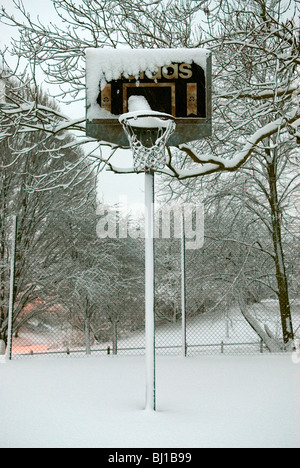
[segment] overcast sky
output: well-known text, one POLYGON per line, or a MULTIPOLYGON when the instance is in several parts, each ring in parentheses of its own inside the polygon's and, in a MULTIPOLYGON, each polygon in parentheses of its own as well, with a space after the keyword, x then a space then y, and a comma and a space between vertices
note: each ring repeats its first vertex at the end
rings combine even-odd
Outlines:
MULTIPOLYGON (((117 175, 104 171, 99 178, 99 196, 104 202, 111 203, 118 203, 120 199, 127 199, 129 205, 136 203, 143 203, 143 196, 144 179, 143 175, 117 175)), ((60 20, 57 15, 53 6, 51 0, 22 0, 26 10, 30 12, 32 19, 35 19, 38 15, 41 22, 44 24, 52 22, 57 24, 60 20)), ((1 49, 10 42, 11 37, 15 38, 19 35, 16 28, 6 26, 0 23, 0 45, 1 49)), ((76 116, 79 118, 85 115, 85 101, 69 106, 62 106, 63 112, 73 118, 76 116)), ((13 0, 0 0, 0 5, 4 7, 9 13, 13 13, 17 16, 15 8, 13 4, 13 0)), ((54 94, 56 91, 54 87, 46 83, 43 79, 43 75, 41 73, 38 77, 39 82, 43 85, 44 90, 48 90, 50 94, 54 94)), ((115 159, 121 168, 124 160, 129 160, 124 151, 119 151, 115 159)))

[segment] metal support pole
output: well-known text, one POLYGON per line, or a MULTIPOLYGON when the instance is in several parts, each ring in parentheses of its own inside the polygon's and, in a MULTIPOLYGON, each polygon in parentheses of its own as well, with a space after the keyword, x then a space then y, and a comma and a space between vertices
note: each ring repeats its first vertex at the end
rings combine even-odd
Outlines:
POLYGON ((12 234, 11 250, 10 267, 10 279, 9 302, 8 319, 7 342, 7 348, 6 355, 10 361, 12 357, 12 334, 13 316, 14 294, 14 289, 15 267, 16 246, 17 228, 17 217, 15 216, 13 217, 12 234))
POLYGON ((182 221, 181 226, 182 230, 181 237, 181 299, 182 321, 182 354, 185 358, 187 355, 186 329, 186 273, 185 250, 185 232, 184 213, 184 209, 182 206, 182 221))
POLYGON ((152 410, 156 411, 155 359, 155 324, 154 301, 154 171, 145 172, 145 328, 146 350, 146 409, 152 410))

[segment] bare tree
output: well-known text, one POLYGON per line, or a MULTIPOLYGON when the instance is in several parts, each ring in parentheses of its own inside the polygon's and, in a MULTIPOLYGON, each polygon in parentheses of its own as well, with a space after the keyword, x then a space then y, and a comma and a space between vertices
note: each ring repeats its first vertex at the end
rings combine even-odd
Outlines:
MULTIPOLYGON (((299 187, 299 152, 297 146, 297 130, 299 123, 298 77, 297 68, 299 64, 299 32, 296 26, 297 19, 294 1, 253 0, 246 3, 238 1, 222 1, 216 17, 213 8, 207 15, 207 26, 209 33, 206 42, 214 52, 215 67, 214 72, 214 134, 211 140, 189 145, 183 145, 179 148, 190 156, 194 163, 186 162, 184 168, 175 171, 179 180, 190 180, 189 186, 195 195, 203 185, 198 177, 210 173, 221 173, 216 179, 209 179, 216 191, 206 185, 206 191, 213 193, 216 200, 222 197, 232 201, 230 207, 235 200, 247 209, 255 223, 260 223, 265 233, 264 249, 272 260, 277 282, 276 291, 280 307, 284 343, 288 344, 293 338, 293 328, 291 319, 287 272, 284 250, 284 240, 287 235, 287 224, 290 231, 293 211, 295 210, 296 194, 299 187), (233 172, 232 176, 226 176, 226 172, 233 172)), ((168 168, 173 171, 173 165, 168 168)))
MULTIPOLYGON (((33 71, 38 67, 42 68, 50 82, 61 85, 63 98, 69 95, 71 99, 83 99, 85 70, 84 53, 86 47, 116 47, 121 44, 128 44, 132 47, 208 47, 214 52, 215 63, 214 85, 217 96, 214 117, 215 122, 213 147, 207 143, 198 149, 193 145, 182 145, 179 149, 189 156, 190 163, 183 168, 177 164, 176 151, 170 151, 169 165, 163 172, 181 180, 221 171, 235 171, 245 163, 261 141, 285 129, 296 134, 299 117, 298 105, 288 102, 296 88, 295 77, 296 67, 299 63, 298 36, 295 28, 296 14, 292 9, 295 1, 252 0, 246 5, 240 1, 226 1, 219 2, 180 0, 162 2, 134 1, 82 0, 78 3, 67 0, 53 0, 53 5, 64 25, 43 25, 27 13, 21 0, 14 0, 20 19, 2 8, 2 21, 20 30, 21 40, 14 40, 13 49, 15 56, 26 58, 33 71), (220 150, 216 145, 216 141, 231 141, 220 150), (204 13, 208 19, 202 28, 204 13), (270 100, 273 107, 270 115, 270 100)), ((29 103, 21 108, 14 105, 13 113, 22 117, 22 123, 29 129, 33 124, 27 120, 34 114, 36 121, 33 126, 40 125, 50 133, 59 132, 66 127, 82 130, 82 122, 75 123, 62 117, 62 122, 54 124, 50 111, 36 106, 29 112, 29 103)))
MULTIPOLYGON (((0 182, 1 194, 0 202, 1 264, 8 257, 11 239, 10 216, 16 214, 18 218, 16 249, 14 300, 14 328, 15 332, 34 315, 41 314, 44 310, 37 302, 43 295, 42 291, 47 283, 45 265, 51 252, 62 252, 64 247, 64 239, 56 236, 56 230, 49 227, 50 222, 57 211, 63 208, 77 212, 82 205, 88 206, 94 198, 95 182, 87 164, 81 163, 80 171, 81 177, 72 187, 67 183, 68 190, 64 189, 64 180, 63 176, 65 164, 79 165, 81 155, 79 150, 70 149, 60 150, 61 157, 57 157, 56 143, 61 147, 62 140, 56 141, 55 137, 45 139, 42 131, 15 133, 16 127, 11 122, 9 117, 2 118, 2 122, 5 128, 5 138, 0 142, 1 168, 0 182), (60 174, 60 185, 54 192, 39 190, 48 171, 60 174)), ((6 342, 7 334, 7 313, 8 269, 1 265, 0 275, 1 281, 0 324, 1 336, 6 342)), ((50 105, 46 97, 41 94, 40 99, 46 105, 50 105)), ((71 136, 65 135, 63 142, 67 145, 71 140, 71 136)), ((24 88, 22 92, 25 97, 31 91, 24 88)), ((13 82, 11 92, 15 92, 16 86, 13 82)), ((8 97, 10 91, 8 82, 8 97)))
POLYGON ((221 50, 215 59, 220 63, 219 83, 222 87, 219 104, 227 128, 225 148, 230 145, 232 149, 238 145, 241 137, 249 139, 244 148, 248 146, 254 156, 248 165, 244 166, 243 172, 248 173, 247 184, 241 192, 241 185, 235 176, 232 186, 237 197, 244 200, 248 207, 264 225, 272 240, 273 252, 277 283, 277 291, 280 307, 284 344, 293 339, 293 330, 291 318, 287 277, 282 236, 283 217, 299 184, 298 175, 295 171, 297 163, 297 154, 295 134, 296 128, 292 126, 292 120, 297 123, 299 109, 297 97, 297 66, 299 62, 299 36, 296 31, 293 17, 285 17, 288 7, 292 7, 292 2, 269 2, 260 0, 247 3, 247 10, 241 8, 240 3, 226 4, 223 10, 221 50), (254 127, 260 128, 253 134, 254 127), (257 188, 253 194, 253 186, 257 188))
MULTIPOLYGON (((282 316, 284 342, 288 342, 293 336, 290 314, 282 244, 280 195, 278 189, 281 161, 286 161, 290 152, 295 152, 300 114, 298 100, 299 35, 295 0, 250 0, 246 3, 241 0, 205 1, 175 0, 163 2, 115 0, 99 0, 74 2, 70 0, 53 0, 53 4, 64 26, 44 25, 30 17, 21 0, 14 0, 21 20, 2 8, 1 13, 2 21, 20 30, 21 40, 14 41, 13 52, 18 57, 27 59, 31 70, 41 67, 51 82, 60 85, 62 89, 62 98, 83 99, 85 69, 83 57, 85 47, 116 47, 121 44, 137 47, 209 47, 214 56, 214 130, 212 139, 168 149, 169 161, 162 173, 180 181, 195 179, 214 173, 235 172, 247 162, 251 155, 261 159, 268 174, 268 200, 272 223, 272 233, 275 264, 282 316)), ((39 105, 35 98, 21 103, 12 98, 10 105, 2 107, 2 114, 10 118, 17 129, 44 129, 49 135, 57 134, 69 127, 83 131, 82 122, 74 122, 39 105)), ((258 174, 260 168, 255 166, 254 173, 258 174)), ((110 164, 111 169, 118 173, 117 168, 110 164)), ((100 156, 98 160, 100 164, 105 160, 100 156)), ((52 185, 58 184, 57 178, 52 185)))

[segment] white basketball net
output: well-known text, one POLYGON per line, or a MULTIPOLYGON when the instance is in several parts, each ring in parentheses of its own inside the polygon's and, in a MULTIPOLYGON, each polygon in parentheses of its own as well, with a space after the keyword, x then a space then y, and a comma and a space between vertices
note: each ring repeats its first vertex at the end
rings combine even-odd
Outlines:
POLYGON ((130 144, 132 151, 135 171, 142 171, 163 169, 167 161, 166 148, 166 144, 169 137, 175 130, 176 124, 172 117, 165 114, 156 113, 156 115, 145 112, 138 115, 124 114, 120 119, 130 144), (161 117, 171 117, 166 120, 162 120, 161 117))

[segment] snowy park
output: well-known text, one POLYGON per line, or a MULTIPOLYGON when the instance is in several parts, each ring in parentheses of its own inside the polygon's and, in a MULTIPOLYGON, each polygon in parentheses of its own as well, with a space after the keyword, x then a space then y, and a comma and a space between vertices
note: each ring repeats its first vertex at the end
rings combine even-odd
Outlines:
MULTIPOLYGON (((156 354, 165 355, 183 355, 192 356, 200 354, 228 354, 232 355, 269 353, 270 351, 258 334, 250 325, 237 307, 226 309, 222 306, 220 310, 207 312, 194 317, 187 317, 185 325, 180 316, 176 323, 157 323, 155 329, 155 340, 156 354)), ((126 331, 126 323, 123 315, 115 313, 119 319, 117 337, 111 330, 111 339, 101 342, 89 341, 85 343, 85 337, 77 333, 66 320, 59 321, 59 315, 47 323, 45 314, 40 321, 36 319, 29 323, 27 329, 24 327, 17 336, 12 338, 12 359, 21 359, 31 356, 65 357, 66 355, 82 357, 90 353, 94 356, 103 356, 109 352, 121 355, 145 355, 145 330, 143 325, 138 331, 126 331), (114 351, 114 338, 116 338, 114 351)), ((266 339, 263 331, 265 327, 279 342, 281 333, 280 316, 276 301, 270 299, 248 307, 248 312, 256 326, 257 330, 261 330, 262 336, 266 339)), ((300 329, 300 302, 295 300, 292 304, 293 323, 296 331, 300 329)))
POLYGON ((136 449, 265 448, 300 448, 300 297, 299 150, 300 146, 299 66, 299 0, 42 0, 5 0, 0 10, 0 448, 97 448, 116 450, 108 462, 125 462, 117 456, 116 448, 136 449))
POLYGON ((0 447, 5 448, 56 448, 122 448, 228 448, 300 448, 300 399, 299 395, 300 375, 300 363, 293 362, 292 355, 221 356, 194 356, 190 358, 171 356, 158 356, 157 361, 157 412, 145 411, 145 361, 143 356, 96 357, 74 359, 32 358, 0 364, 0 408, 1 414, 0 447))
MULTIPOLYGON (((300 349, 286 353, 271 353, 266 350, 261 355, 259 343, 244 347, 231 344, 245 340, 254 344, 258 337, 246 322, 241 329, 242 316, 235 311, 235 321, 232 313, 229 327, 222 319, 211 321, 204 317, 191 324, 191 329, 195 334, 187 333, 189 345, 197 343, 196 347, 188 347, 188 356, 183 358, 181 350, 181 325, 163 326, 156 329, 156 411, 145 409, 146 380, 145 337, 139 333, 120 340, 118 355, 107 355, 105 351, 107 343, 102 346, 104 352, 97 354, 97 347, 92 348, 92 355, 86 357, 84 349, 67 357, 63 350, 58 354, 45 345, 42 351, 32 340, 31 349, 37 349, 33 355, 29 355, 30 346, 10 361, 3 357, 0 366, 0 409, 3 423, 0 435, 0 447, 7 448, 21 447, 146 448, 213 448, 224 447, 291 448, 300 446, 300 398, 299 394, 300 376, 300 349), (224 340, 222 355, 220 345, 210 346, 213 341, 224 340), (165 343, 178 344, 175 348, 165 349, 165 343)), ((265 304, 260 313, 262 320, 275 332, 278 325, 270 320, 273 308, 267 309, 265 304)), ((37 333, 19 338, 15 342, 27 340, 40 337, 37 333)), ((299 327, 299 314, 294 314, 294 324, 299 327)), ((52 334, 48 333, 43 339, 51 343, 52 334)))

